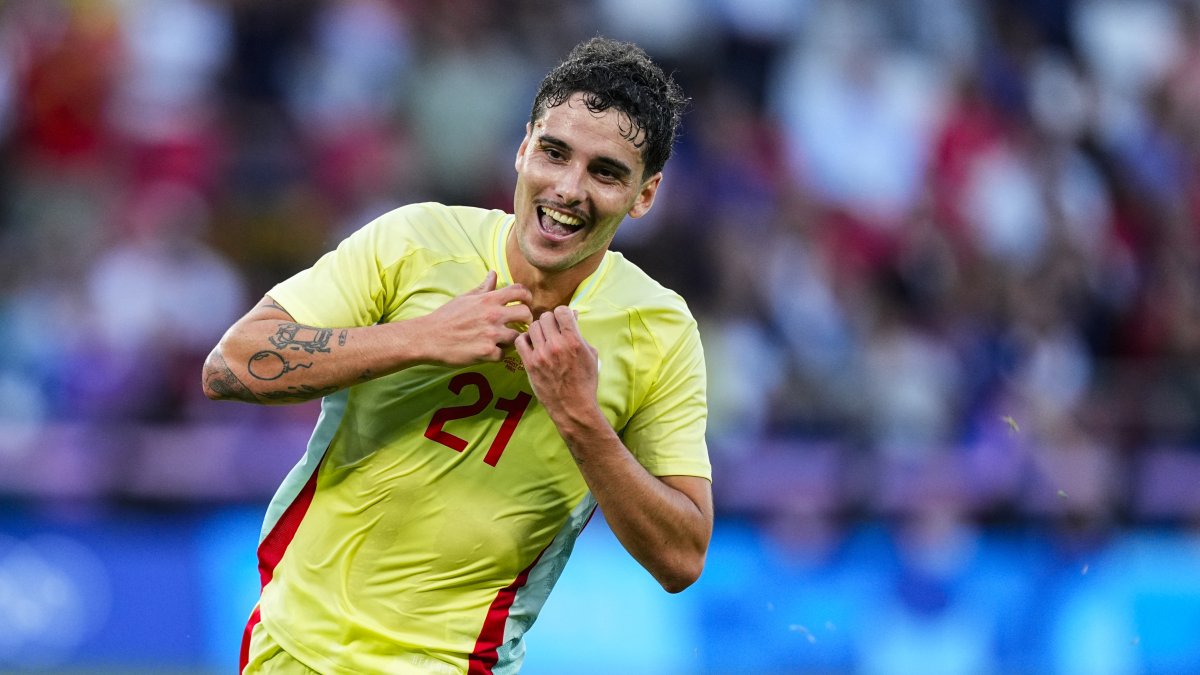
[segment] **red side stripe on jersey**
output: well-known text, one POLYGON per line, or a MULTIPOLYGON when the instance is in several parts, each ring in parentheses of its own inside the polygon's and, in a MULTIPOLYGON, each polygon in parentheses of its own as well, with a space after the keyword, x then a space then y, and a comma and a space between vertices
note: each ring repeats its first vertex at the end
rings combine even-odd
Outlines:
MULTIPOLYGON (((313 499, 320 463, 311 475, 295 498, 288 506, 258 547, 258 556, 261 586, 265 587, 273 577, 273 573, 296 532, 313 499)), ((256 605, 245 628, 241 649, 239 673, 243 671, 248 664, 251 637, 253 629, 261 620, 260 606, 256 605)))
POLYGON ((469 657, 468 675, 491 675, 498 660, 498 649, 503 641, 504 628, 512 605, 515 600, 518 590, 524 586, 532 569, 533 569, 547 549, 543 549, 529 566, 522 571, 510 585, 499 591, 489 609, 475 647, 469 657))
POLYGON ((273 576, 273 572, 282 558, 287 547, 290 543, 307 511, 315 493, 317 477, 319 470, 319 464, 295 499, 288 506, 274 526, 259 545, 258 554, 260 577, 262 586, 266 586, 273 576))
POLYGON ((248 665, 251 639, 253 629, 261 620, 260 608, 256 605, 250 617, 245 630, 241 647, 239 660, 240 662, 238 673, 242 673, 248 665))

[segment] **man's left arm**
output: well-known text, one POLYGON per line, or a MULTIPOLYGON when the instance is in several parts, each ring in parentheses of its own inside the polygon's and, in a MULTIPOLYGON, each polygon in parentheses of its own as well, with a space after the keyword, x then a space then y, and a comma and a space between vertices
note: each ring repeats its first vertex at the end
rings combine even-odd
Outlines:
POLYGON ((669 593, 683 591, 701 575, 713 527, 712 484, 704 477, 679 475, 656 477, 639 463, 604 417, 597 400, 598 373, 596 352, 581 336, 573 310, 561 306, 540 316, 515 343, 535 393, 558 429, 614 534, 627 550, 669 593))

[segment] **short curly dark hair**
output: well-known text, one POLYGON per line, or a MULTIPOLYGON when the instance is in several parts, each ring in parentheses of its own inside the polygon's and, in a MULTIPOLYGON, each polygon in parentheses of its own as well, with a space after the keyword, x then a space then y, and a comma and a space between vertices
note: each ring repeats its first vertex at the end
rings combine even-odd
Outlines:
POLYGON ((541 83, 533 102, 530 119, 531 124, 535 124, 549 108, 562 104, 574 93, 582 93, 590 111, 599 112, 613 108, 626 114, 632 123, 628 129, 621 129, 625 137, 641 149, 645 166, 644 177, 660 172, 670 156, 679 124, 688 101, 678 84, 650 59, 639 46, 603 37, 594 37, 575 46, 565 59, 547 74, 541 83))

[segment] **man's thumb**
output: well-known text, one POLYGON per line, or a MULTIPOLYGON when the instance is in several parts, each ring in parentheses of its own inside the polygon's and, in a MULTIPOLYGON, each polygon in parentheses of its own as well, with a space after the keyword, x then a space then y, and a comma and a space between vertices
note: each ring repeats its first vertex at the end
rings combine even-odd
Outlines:
POLYGON ((497 273, 494 271, 489 271, 481 284, 470 291, 469 294, 483 294, 495 290, 497 281, 497 273))

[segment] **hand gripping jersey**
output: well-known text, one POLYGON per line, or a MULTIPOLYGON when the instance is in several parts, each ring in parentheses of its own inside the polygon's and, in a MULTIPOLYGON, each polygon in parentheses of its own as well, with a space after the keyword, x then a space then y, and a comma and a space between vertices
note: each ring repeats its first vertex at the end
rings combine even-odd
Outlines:
MULTIPOLYGON (((268 508, 259 549, 263 591, 254 618, 293 657, 321 673, 513 673, 521 666, 524 634, 537 615, 596 505, 562 440, 535 395, 514 349, 500 362, 455 369, 420 365, 327 396, 304 458, 290 472, 268 508)), ((598 269, 579 286, 572 299, 584 338, 599 351, 598 396, 603 412, 631 452, 651 474, 711 477, 705 439, 706 402, 704 361, 695 322, 680 296, 662 287, 618 253, 608 251, 598 269)), ((317 327, 363 326, 424 316, 480 283, 489 270, 497 270, 500 286, 511 283, 504 245, 514 218, 503 212, 428 203, 407 206, 386 214, 352 235, 310 268, 276 286, 268 293, 301 324, 317 327)))

